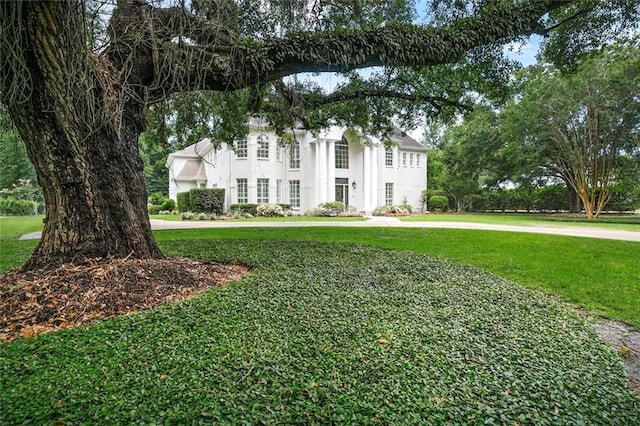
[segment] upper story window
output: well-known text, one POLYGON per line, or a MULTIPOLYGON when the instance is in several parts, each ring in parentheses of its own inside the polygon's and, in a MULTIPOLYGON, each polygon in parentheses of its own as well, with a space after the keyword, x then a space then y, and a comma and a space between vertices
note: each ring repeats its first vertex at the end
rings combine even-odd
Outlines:
POLYGON ((257 141, 257 158, 260 159, 268 159, 269 157, 269 141, 266 135, 262 134, 258 136, 257 141))
POLYGON ((385 166, 393 167, 393 149, 390 147, 385 147, 385 166))
POLYGON ((300 146, 299 142, 295 141, 290 147, 289 164, 289 168, 292 169, 299 169, 300 167, 300 146))
POLYGON ((422 154, 416 154, 416 167, 420 167, 421 155, 422 154))
POLYGON ((236 157, 239 158, 247 158, 247 141, 246 139, 242 139, 240 140, 236 140, 235 143, 235 149, 236 157))
POLYGON ((335 167, 338 169, 349 169, 349 148, 347 140, 342 139, 342 140, 335 142, 335 167))
POLYGON ((409 163, 410 167, 413 167, 414 165, 414 155, 415 154, 411 153, 409 155, 409 163))
POLYGON ((408 154, 404 153, 402 155, 402 163, 403 167, 407 167, 407 155, 408 154))

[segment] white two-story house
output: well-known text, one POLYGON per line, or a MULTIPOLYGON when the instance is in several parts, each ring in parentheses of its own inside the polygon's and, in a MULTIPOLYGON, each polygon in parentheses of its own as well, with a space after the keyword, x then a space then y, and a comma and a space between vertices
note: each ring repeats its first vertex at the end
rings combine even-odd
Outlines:
POLYGON ((397 205, 405 202, 419 210, 421 192, 426 186, 426 148, 412 138, 397 131, 387 140, 370 137, 353 137, 354 133, 339 127, 332 127, 316 135, 306 130, 295 130, 293 143, 282 144, 276 134, 269 130, 265 120, 250 119, 250 131, 245 139, 236 141, 234 146, 221 144, 216 148, 209 138, 169 155, 166 165, 169 170, 169 196, 176 201, 178 193, 195 188, 225 188, 225 207, 238 203, 289 203, 293 211, 301 213, 326 201, 341 201, 351 210, 369 213, 381 205, 397 205))

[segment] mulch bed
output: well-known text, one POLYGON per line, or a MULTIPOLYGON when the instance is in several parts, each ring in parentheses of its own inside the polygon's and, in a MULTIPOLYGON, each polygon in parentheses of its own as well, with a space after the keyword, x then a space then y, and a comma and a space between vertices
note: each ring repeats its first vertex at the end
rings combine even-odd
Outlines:
POLYGON ((99 319, 103 319, 151 308, 171 301, 185 299, 201 291, 217 287, 231 281, 238 280, 249 273, 249 269, 239 265, 226 265, 184 258, 150 259, 90 259, 81 264, 65 264, 57 268, 40 273, 11 271, 0 275, 0 340, 11 340, 30 337, 37 333, 75 326, 99 319))

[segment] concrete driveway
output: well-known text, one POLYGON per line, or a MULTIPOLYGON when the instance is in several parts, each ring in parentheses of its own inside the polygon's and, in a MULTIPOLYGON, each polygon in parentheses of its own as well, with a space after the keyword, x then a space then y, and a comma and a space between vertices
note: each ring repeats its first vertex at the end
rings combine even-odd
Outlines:
MULTIPOLYGON (((640 242, 640 231, 630 231, 585 227, 561 226, 524 226, 488 224, 464 222, 402 222, 398 218, 374 216, 365 221, 358 221, 302 222, 249 222, 220 220, 216 221, 168 221, 151 219, 152 230, 190 229, 207 228, 253 228, 276 227, 388 227, 413 228, 435 228, 480 230, 510 232, 521 232, 605 239, 631 241, 640 242)), ((41 232, 35 232, 21 236, 21 240, 34 239, 40 238, 41 232)))

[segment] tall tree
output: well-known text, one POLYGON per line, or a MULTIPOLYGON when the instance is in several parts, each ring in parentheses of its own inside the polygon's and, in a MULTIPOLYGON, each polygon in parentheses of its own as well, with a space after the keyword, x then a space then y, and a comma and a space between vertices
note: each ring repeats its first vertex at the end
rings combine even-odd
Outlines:
MULTIPOLYGON (((312 109, 330 102, 369 99, 374 103, 388 97, 408 98, 412 93, 395 93, 379 86, 363 88, 350 85, 322 100, 312 91, 298 93, 296 86, 283 83, 282 78, 304 72, 348 72, 365 67, 433 67, 464 62, 467 52, 486 46, 495 46, 556 24, 550 13, 564 7, 584 8, 579 15, 589 15, 594 0, 451 1, 435 1, 427 25, 411 25, 411 2, 370 1, 276 1, 222 0, 179 2, 174 7, 161 7, 163 3, 134 0, 118 0, 110 16, 105 39, 94 32, 102 27, 100 4, 89 0, 31 1, 0 1, 0 100, 5 104, 24 141, 43 190, 47 211, 42 238, 24 268, 32 269, 87 257, 126 256, 149 258, 162 256, 153 238, 146 212, 146 193, 137 139, 147 126, 147 108, 176 93, 203 90, 225 92, 247 90, 250 109, 259 111, 270 87, 289 103, 288 111, 312 109)), ((418 103, 431 104, 436 111, 459 100, 419 94, 418 103)), ((627 1, 607 1, 612 11, 627 1)), ((380 117, 384 102, 372 110, 380 117)))
POLYGON ((533 68, 530 72, 521 96, 503 112, 504 128, 512 131, 513 139, 523 144, 523 152, 528 151, 550 175, 558 175, 579 196, 588 218, 598 217, 611 195, 611 189, 624 157, 634 155, 640 148, 640 108, 637 100, 640 93, 640 53, 636 47, 609 46, 604 50, 582 61, 572 73, 562 73, 550 66, 533 68))

